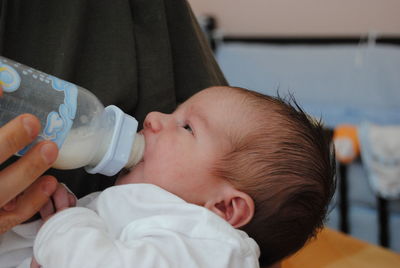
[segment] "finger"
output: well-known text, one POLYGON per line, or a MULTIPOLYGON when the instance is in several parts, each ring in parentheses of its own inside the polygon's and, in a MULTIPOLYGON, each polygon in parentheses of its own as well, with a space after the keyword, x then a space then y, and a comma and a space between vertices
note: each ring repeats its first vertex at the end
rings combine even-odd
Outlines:
POLYGON ((38 119, 34 116, 29 114, 25 114, 15 118, 0 128, 0 163, 2 163, 17 152, 33 141, 38 134, 40 130, 40 123, 38 119))
POLYGON ((13 198, 13 199, 3 206, 2 209, 6 211, 11 211, 15 209, 16 207, 17 201, 16 203, 17 199, 18 198, 13 198))
POLYGON ((69 194, 69 207, 75 207, 76 205, 77 200, 75 195, 70 193, 69 194))
POLYGON ((51 196, 55 191, 57 187, 58 182, 54 177, 50 176, 43 176, 33 183, 22 195, 18 196, 17 201, 16 209, 12 211, 8 211, 0 210, 0 234, 5 232, 10 229, 14 226, 20 223, 25 221, 30 218, 48 201, 51 196))
POLYGON ((55 213, 55 210, 53 202, 50 197, 50 199, 46 203, 40 210, 40 215, 42 219, 48 218, 51 215, 55 213))
POLYGON ((69 204, 68 191, 60 184, 59 184, 56 191, 52 197, 53 199, 56 211, 58 211, 69 206, 69 204))
POLYGON ((33 256, 30 266, 30 268, 40 268, 41 267, 35 258, 33 256))
POLYGON ((1 207, 27 188, 34 181, 45 171, 46 171, 57 158, 58 150, 57 145, 50 141, 44 141, 37 144, 20 159, 11 165, 0 171, 0 207, 1 207))
POLYGON ((60 183, 66 190, 68 193, 68 198, 69 206, 67 207, 72 207, 76 206, 77 198, 74 193, 70 190, 66 184, 62 183, 60 183))

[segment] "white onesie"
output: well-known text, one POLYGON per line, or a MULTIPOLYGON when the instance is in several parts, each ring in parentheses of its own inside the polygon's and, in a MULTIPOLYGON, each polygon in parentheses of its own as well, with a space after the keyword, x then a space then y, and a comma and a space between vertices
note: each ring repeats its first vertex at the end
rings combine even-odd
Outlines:
POLYGON ((101 192, 89 195, 80 200, 77 207, 66 209, 51 217, 40 229, 35 240, 34 236, 39 226, 37 222, 18 226, 0 237, 0 267, 29 267, 32 245, 36 259, 44 267, 138 267, 142 268, 151 267, 158 268, 197 267, 201 268, 212 267, 247 268, 258 267, 259 248, 253 239, 249 238, 245 232, 234 228, 227 222, 206 208, 189 203, 170 193, 154 185, 148 184, 129 184, 109 188, 101 192))

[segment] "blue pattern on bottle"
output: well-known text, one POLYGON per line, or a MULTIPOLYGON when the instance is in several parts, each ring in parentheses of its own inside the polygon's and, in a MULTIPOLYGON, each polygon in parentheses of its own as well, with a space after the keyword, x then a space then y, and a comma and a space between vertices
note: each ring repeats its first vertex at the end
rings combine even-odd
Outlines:
POLYGON ((77 86, 73 84, 52 76, 50 76, 18 63, 14 63, 10 60, 0 57, 0 83, 5 93, 9 93, 14 92, 20 88, 22 79, 23 79, 22 73, 30 75, 35 79, 39 78, 44 84, 44 80, 51 81, 51 86, 54 90, 59 91, 64 93, 64 103, 60 104, 57 111, 50 111, 47 117, 45 126, 42 132, 38 136, 35 142, 27 146, 18 152, 17 155, 24 155, 36 142, 43 140, 50 140, 56 143, 59 148, 62 146, 72 126, 76 114, 77 106, 77 99, 78 91, 77 86))

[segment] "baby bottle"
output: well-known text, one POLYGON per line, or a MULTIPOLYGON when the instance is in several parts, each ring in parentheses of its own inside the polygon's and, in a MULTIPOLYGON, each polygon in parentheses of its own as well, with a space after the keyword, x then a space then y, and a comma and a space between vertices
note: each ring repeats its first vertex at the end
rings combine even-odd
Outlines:
POLYGON ((138 123, 134 118, 124 113, 117 107, 112 105, 104 107, 94 94, 83 88, 0 56, 0 84, 3 89, 3 95, 0 99, 0 127, 15 117, 24 113, 30 113, 38 117, 42 126, 42 131, 34 142, 17 153, 17 155, 22 155, 34 144, 42 140, 50 140, 56 143, 60 149, 58 157, 53 167, 60 169, 72 169, 84 167, 88 173, 99 173, 109 176, 114 175, 123 168, 131 168, 142 160, 144 149, 144 139, 142 135, 137 133, 138 123))

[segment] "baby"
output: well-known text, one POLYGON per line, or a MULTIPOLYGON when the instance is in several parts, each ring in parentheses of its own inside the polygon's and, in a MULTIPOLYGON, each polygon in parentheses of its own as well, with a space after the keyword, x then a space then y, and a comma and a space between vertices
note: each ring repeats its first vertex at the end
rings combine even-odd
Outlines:
MULTIPOLYGON (((78 201, 78 207, 60 210, 74 204, 69 195, 58 191, 54 197, 56 209, 61 211, 50 217, 40 229, 34 241, 34 255, 38 263, 44 267, 165 267, 257 267, 272 264, 295 252, 322 227, 327 208, 335 187, 333 159, 328 140, 324 138, 322 126, 309 118, 297 105, 285 101, 240 88, 226 87, 212 87, 199 92, 182 104, 171 114, 152 112, 146 117, 142 131, 146 144, 143 161, 130 171, 120 175, 115 186, 100 193, 94 193, 78 201)), ((5 250, 1 250, 10 234, 5 234, 0 247, 0 263, 5 250)), ((15 227, 13 232, 27 234, 22 225, 15 227)), ((41 211, 44 216, 52 213, 48 206, 41 211)), ((36 229, 26 236, 34 237, 36 229)))

